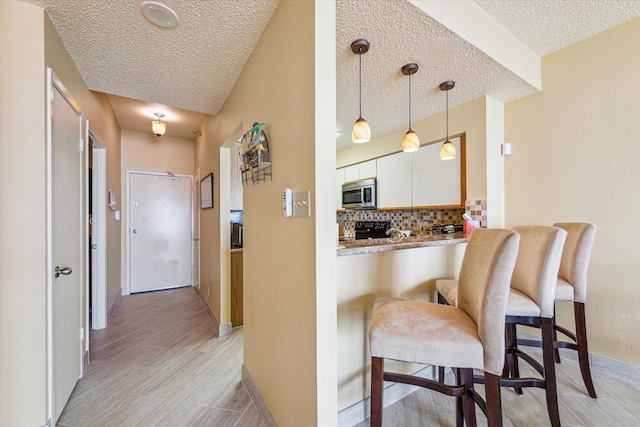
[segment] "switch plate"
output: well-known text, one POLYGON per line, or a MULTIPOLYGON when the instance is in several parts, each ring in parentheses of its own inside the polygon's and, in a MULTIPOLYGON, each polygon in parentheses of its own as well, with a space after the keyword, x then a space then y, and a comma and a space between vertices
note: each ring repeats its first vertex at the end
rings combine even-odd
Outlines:
POLYGON ((310 191, 306 191, 296 192, 293 195, 293 217, 310 217, 310 191))

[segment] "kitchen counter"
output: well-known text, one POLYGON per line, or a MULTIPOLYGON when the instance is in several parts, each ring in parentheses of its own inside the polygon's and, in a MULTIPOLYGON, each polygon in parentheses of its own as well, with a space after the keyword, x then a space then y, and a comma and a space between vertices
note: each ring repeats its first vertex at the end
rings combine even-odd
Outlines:
POLYGON ((231 253, 241 253, 243 252, 243 248, 232 248, 231 251, 231 253))
POLYGON ((454 233, 452 234, 442 234, 404 237, 400 242, 391 242, 389 238, 375 239, 369 239, 346 241, 340 241, 336 254, 338 256, 343 256, 365 254, 384 252, 407 249, 448 245, 452 244, 467 243, 467 237, 462 233, 454 233))

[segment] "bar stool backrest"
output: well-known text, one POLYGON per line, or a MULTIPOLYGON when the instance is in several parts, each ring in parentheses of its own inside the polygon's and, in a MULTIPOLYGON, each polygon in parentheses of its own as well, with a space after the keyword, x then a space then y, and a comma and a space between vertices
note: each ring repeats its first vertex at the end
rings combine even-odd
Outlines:
POLYGON ((563 251, 559 272, 558 276, 574 287, 574 302, 586 303, 587 283, 587 271, 596 230, 596 226, 588 223, 557 223, 553 226, 561 228, 567 231, 567 236, 563 251))

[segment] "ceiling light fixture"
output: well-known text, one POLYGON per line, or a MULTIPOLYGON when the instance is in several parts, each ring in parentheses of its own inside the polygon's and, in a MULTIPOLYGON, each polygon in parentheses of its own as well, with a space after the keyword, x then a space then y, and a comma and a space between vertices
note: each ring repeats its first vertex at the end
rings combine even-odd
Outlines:
POLYGON ((362 54, 366 53, 369 49, 370 43, 365 39, 357 39, 351 45, 351 51, 359 56, 359 117, 354 124, 352 130, 352 141, 355 143, 365 143, 371 140, 371 133, 369 125, 366 120, 362 116, 362 81, 361 64, 362 54))
POLYGON ((140 5, 142 14, 152 23, 160 27, 170 29, 175 28, 179 22, 179 18, 175 12, 167 6, 156 1, 145 1, 140 5))
POLYGON ((448 135, 448 112, 449 108, 448 95, 448 91, 456 86, 454 81, 447 81, 440 84, 439 87, 441 91, 446 91, 446 139, 441 147, 440 152, 440 158, 443 160, 448 160, 456 158, 456 149, 453 143, 449 140, 448 135))
POLYGON ((157 112, 153 114, 157 117, 157 120, 153 120, 151 121, 152 125, 152 130, 154 134, 158 137, 165 135, 167 123, 161 120, 165 115, 157 112))
POLYGON ((411 76, 416 73, 418 69, 418 65, 415 63, 410 63, 403 66, 401 70, 403 75, 409 76, 409 130, 405 134, 402 141, 402 150, 405 152, 414 152, 418 150, 420 146, 418 135, 412 130, 411 125, 411 76))

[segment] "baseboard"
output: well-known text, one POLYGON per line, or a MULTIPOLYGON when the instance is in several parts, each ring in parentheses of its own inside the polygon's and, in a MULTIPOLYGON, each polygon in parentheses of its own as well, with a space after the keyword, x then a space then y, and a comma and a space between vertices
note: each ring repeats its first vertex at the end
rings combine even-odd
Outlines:
MULTIPOLYGON (((350 427, 362 422, 370 416, 370 398, 368 397, 363 400, 354 404, 351 406, 342 410, 338 414, 338 426, 343 427, 350 427)), ((398 383, 394 383, 384 389, 383 398, 383 407, 389 406, 416 391, 420 387, 398 383)), ((429 379, 435 379, 437 375, 436 366, 428 366, 411 375, 429 379)))
POLYGON ((122 288, 121 288, 109 310, 107 314, 107 326, 111 320, 120 301, 122 297, 122 288))
MULTIPOLYGON (((623 362, 590 352, 589 355, 591 369, 600 371, 606 375, 611 376, 632 382, 640 386, 640 367, 628 364, 623 362)), ((559 352, 562 360, 568 360, 578 365, 578 360, 577 351, 564 348, 560 348, 559 352)), ((517 330, 518 338, 526 339, 539 340, 540 336, 525 331, 517 330)))
POLYGON ((262 397, 256 385, 252 379, 250 375, 246 369, 243 364, 242 369, 242 381, 246 388, 250 397, 257 409, 261 415, 267 426, 274 427, 278 427, 278 424, 272 414, 268 406, 262 397))
POLYGON ((194 293, 195 291, 198 295, 202 304, 210 318, 215 325, 217 325, 217 329, 219 330, 219 336, 223 336, 220 333, 220 323, 211 309, 211 308, 204 298, 202 294, 198 289, 197 287, 193 287, 194 293))
POLYGON ((232 332, 232 323, 230 322, 227 323, 219 325, 219 337, 224 337, 222 336, 230 335, 232 332))

